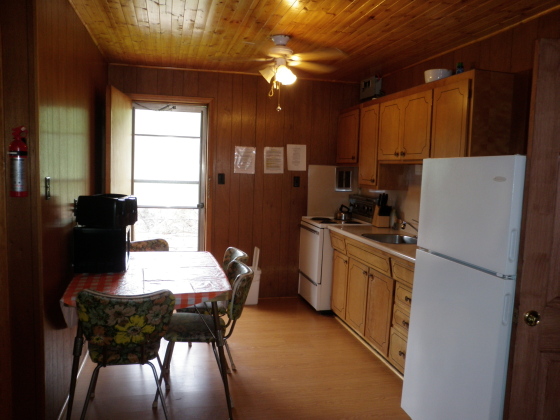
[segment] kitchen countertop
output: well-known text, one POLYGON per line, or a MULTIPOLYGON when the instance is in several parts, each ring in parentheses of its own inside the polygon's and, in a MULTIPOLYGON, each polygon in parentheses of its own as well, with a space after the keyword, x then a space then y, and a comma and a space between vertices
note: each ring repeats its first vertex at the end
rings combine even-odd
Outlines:
POLYGON ((353 224, 351 225, 334 225, 327 227, 331 230, 346 236, 352 239, 373 247, 408 261, 415 263, 417 246, 416 245, 402 244, 390 244, 379 242, 360 236, 365 233, 372 234, 380 233, 389 234, 405 234, 413 236, 415 235, 401 230, 396 230, 389 228, 377 228, 370 224, 353 224))

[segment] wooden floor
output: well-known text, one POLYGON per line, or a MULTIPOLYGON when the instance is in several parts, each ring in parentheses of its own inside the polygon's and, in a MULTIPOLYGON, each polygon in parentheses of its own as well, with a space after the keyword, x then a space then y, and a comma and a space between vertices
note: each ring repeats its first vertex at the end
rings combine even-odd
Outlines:
MULTIPOLYGON (((397 376, 336 320, 334 316, 319 314, 299 298, 282 299, 261 299, 257 306, 247 306, 229 343, 238 370, 228 376, 234 404, 234 418, 241 420, 320 420, 357 419, 409 420, 400 406, 402 380, 397 376)), ((227 408, 222 384, 210 345, 194 343, 190 350, 187 344, 178 343, 175 348, 171 371, 171 389, 166 396, 170 418, 200 420, 227 419, 227 408)), ((95 397, 90 403, 87 419, 127 420, 164 419, 163 409, 153 410, 151 405, 155 391, 152 370, 147 366, 115 366, 101 369, 95 397)), ((72 419, 79 418, 93 366, 88 361, 78 381, 72 419)), ((160 351, 163 356, 165 346, 160 351)))

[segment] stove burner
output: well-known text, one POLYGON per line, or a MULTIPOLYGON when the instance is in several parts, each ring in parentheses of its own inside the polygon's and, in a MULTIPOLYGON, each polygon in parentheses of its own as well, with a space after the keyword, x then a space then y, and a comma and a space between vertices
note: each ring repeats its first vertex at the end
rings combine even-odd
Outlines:
POLYGON ((331 222, 333 221, 329 218, 321 217, 312 217, 311 220, 315 221, 319 221, 325 223, 331 222))

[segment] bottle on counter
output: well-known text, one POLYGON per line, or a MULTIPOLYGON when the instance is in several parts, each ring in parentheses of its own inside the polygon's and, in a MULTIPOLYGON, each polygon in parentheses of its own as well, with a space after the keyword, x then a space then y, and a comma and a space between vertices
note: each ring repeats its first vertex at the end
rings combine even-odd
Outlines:
POLYGON ((459 74, 464 72, 464 69, 463 62, 458 62, 456 68, 456 74, 459 74))

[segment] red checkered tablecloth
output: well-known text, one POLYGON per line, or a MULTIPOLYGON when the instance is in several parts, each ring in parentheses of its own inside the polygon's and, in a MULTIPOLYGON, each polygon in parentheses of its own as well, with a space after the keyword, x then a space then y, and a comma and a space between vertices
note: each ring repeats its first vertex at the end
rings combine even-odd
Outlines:
POLYGON ((85 273, 75 275, 60 301, 67 325, 71 326, 77 324, 75 306, 76 296, 83 288, 116 295, 137 295, 165 289, 171 290, 174 294, 176 299, 175 308, 184 308, 201 302, 227 300, 231 293, 231 286, 221 266, 209 252, 136 252, 130 254, 129 266, 126 272, 118 273, 89 274, 85 273))

